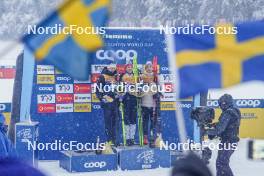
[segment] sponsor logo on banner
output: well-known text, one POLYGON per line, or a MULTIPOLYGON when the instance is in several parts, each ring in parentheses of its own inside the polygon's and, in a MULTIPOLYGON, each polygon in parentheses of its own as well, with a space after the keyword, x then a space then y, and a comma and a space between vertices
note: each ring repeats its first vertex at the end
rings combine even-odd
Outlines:
POLYGON ((11 103, 1 103, 0 106, 0 110, 1 114, 3 112, 11 112, 11 103))
POLYGON ((56 83, 67 83, 73 80, 72 79, 72 78, 68 76, 66 76, 58 75, 60 76, 56 76, 56 83))
POLYGON ((39 86, 38 88, 39 92, 54 92, 54 86, 39 86))
POLYGON ((169 68, 167 67, 161 67, 161 71, 166 72, 164 71, 169 71, 169 68))
POLYGON ((15 71, 17 71, 13 68, 0 68, 0 79, 13 79, 15 76, 15 71))
POLYGON ((37 75, 37 84, 55 84, 55 79, 54 75, 37 75))
POLYGON ((161 101, 166 102, 172 102, 176 100, 176 96, 175 93, 164 93, 162 97, 161 96, 161 101))
POLYGON ((33 136, 32 132, 30 128, 27 128, 17 131, 17 137, 21 139, 21 140, 26 142, 28 139, 32 139, 33 137, 33 136))
POLYGON ((85 81, 74 80, 74 83, 91 83, 91 79, 89 75, 89 80, 85 81))
POLYGON ((95 93, 93 93, 92 96, 92 102, 95 103, 100 102, 100 101, 97 97, 95 93))
POLYGON ((55 71, 54 66, 50 65, 37 65, 37 74, 42 75, 47 75, 54 74, 54 69, 55 71))
POLYGON ((254 99, 250 100, 245 100, 247 99, 243 100, 236 100, 236 105, 239 107, 254 107, 252 108, 259 107, 261 104, 261 100, 256 100, 258 99, 252 100, 254 99))
POLYGON ((155 162, 154 154, 154 150, 149 150, 145 151, 141 153, 138 155, 137 156, 137 161, 135 162, 146 164, 144 165, 149 164, 151 164, 155 162))
POLYGON ((81 103, 75 103, 74 106, 74 112, 91 112, 91 104, 90 104, 86 103, 88 104, 84 103, 83 104, 81 103))
POLYGON ((91 85, 87 84, 74 84, 74 93, 91 93, 91 85))
MULTIPOLYGON (((176 103, 174 102, 160 102, 160 109, 163 111, 172 111, 176 110, 176 103)), ((190 103, 184 102, 184 103, 182 102, 177 105, 180 106, 182 108, 191 108, 192 106, 192 104, 190 103)))
POLYGON ((74 94, 74 102, 79 103, 86 103, 91 102, 91 94, 74 94))
POLYGON ((56 102, 59 103, 73 103, 73 94, 57 94, 56 97, 56 102))
POLYGON ((73 84, 56 84, 56 93, 73 93, 73 84))
POLYGON ((98 50, 96 53, 96 55, 97 59, 102 60, 106 60, 115 61, 115 59, 121 60, 125 60, 126 62, 127 63, 132 60, 136 57, 137 59, 137 55, 138 55, 136 51, 134 50, 126 50, 128 51, 122 50, 116 50, 118 51, 110 50, 98 50))
POLYGON ((107 65, 92 65, 91 68, 93 74, 97 73, 100 74, 104 68, 105 67, 107 67, 107 65))
POLYGON ((40 94, 42 95, 37 95, 37 100, 38 104, 50 104, 55 103, 55 94, 40 94))
POLYGON ((56 108, 55 104, 38 104, 38 113, 55 113, 56 112, 56 108))
POLYGON ((102 168, 106 167, 107 163, 104 161, 100 161, 102 162, 91 162, 87 163, 89 162, 85 163, 84 164, 84 168, 102 168))
MULTIPOLYGON (((240 108, 252 108, 263 107, 262 102, 262 100, 256 99, 237 99, 239 100, 234 100, 236 106, 240 108)), ((219 107, 218 100, 208 100, 207 102, 207 106, 212 107, 219 107)))
POLYGON ((92 74, 92 81, 91 79, 92 83, 96 83, 97 81, 100 76, 100 74, 98 73, 94 74, 92 74))
POLYGON ((160 74, 159 79, 160 83, 172 83, 173 81, 173 75, 171 74, 160 74))
POLYGON ((56 112, 59 113, 73 112, 73 104, 56 104, 56 112))
POLYGON ((96 110, 101 109, 101 105, 99 104, 93 104, 93 109, 96 110))

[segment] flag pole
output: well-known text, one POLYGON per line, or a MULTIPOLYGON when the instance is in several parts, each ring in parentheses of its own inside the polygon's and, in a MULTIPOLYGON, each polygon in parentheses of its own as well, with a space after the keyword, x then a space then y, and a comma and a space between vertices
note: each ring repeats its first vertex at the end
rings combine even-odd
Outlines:
MULTIPOLYGON (((179 134, 180 142, 183 143, 187 142, 187 136, 186 131, 184 118, 182 109, 180 105, 179 98, 179 94, 180 88, 179 83, 180 83, 179 79, 178 70, 176 66, 176 62, 175 47, 176 43, 171 34, 166 34, 167 45, 168 49, 168 53, 169 67, 172 74, 173 88, 176 99, 175 100, 175 107, 176 105, 175 116, 176 120, 179 134)), ((184 150, 183 152, 185 152, 184 150)))

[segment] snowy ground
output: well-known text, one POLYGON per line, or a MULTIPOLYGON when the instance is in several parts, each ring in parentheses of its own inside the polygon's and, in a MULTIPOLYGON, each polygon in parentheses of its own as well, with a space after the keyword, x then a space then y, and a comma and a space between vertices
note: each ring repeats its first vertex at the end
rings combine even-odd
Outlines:
MULTIPOLYGON (((50 162, 45 161, 45 162, 41 161, 39 164, 39 168, 45 173, 49 176, 170 176, 171 169, 160 168, 158 169, 138 171, 120 171, 122 170, 107 172, 84 173, 76 173, 72 174, 61 168, 59 168, 59 162, 57 161, 48 161, 50 162)), ((247 140, 245 139, 239 143, 239 149, 232 155, 231 162, 231 166, 233 170, 235 176, 246 176, 250 175, 255 176, 263 176, 264 161, 251 161, 247 159, 247 140)), ((215 175, 215 161, 217 154, 217 152, 215 151, 211 160, 210 166, 209 166, 215 175)))

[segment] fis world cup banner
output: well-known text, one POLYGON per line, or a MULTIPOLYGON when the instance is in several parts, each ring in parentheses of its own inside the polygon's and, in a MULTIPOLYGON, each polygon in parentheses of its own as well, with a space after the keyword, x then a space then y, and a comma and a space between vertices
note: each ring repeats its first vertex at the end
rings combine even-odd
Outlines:
MULTIPOLYGON (((32 119, 39 122, 39 142, 44 143, 51 143, 55 141, 68 142, 72 141, 85 142, 96 142, 98 135, 101 141, 105 141, 104 125, 103 110, 100 103, 94 91, 94 84, 99 76, 103 68, 114 61, 117 65, 117 70, 120 74, 125 72, 125 64, 132 63, 133 58, 137 57, 138 63, 138 67, 141 71, 147 61, 152 61, 155 55, 158 59, 158 75, 160 84, 168 88, 161 100, 161 113, 163 133, 163 138, 169 142, 178 142, 178 136, 175 118, 175 102, 174 104, 175 96, 172 92, 172 76, 169 70, 164 36, 157 30, 130 30, 108 29, 103 37, 105 40, 105 47, 97 51, 91 65, 91 76, 89 80, 85 81, 81 81, 75 80, 58 70, 53 66, 40 62, 35 65, 33 90, 31 112, 32 119)), ((186 118, 188 133, 188 138, 193 138, 193 123, 188 116, 193 105, 193 100, 182 102, 184 114, 186 118)), ((40 159, 56 159, 60 156, 58 151, 44 150, 46 151, 39 151, 40 159)), ((121 126, 121 116, 116 119, 121 126)), ((121 127, 119 127, 119 141, 121 137, 121 127)))
MULTIPOLYGON (((264 139, 264 133, 263 129, 264 119, 264 100, 262 99, 235 99, 234 102, 235 106, 239 108, 241 112, 242 120, 241 119, 240 133, 240 137, 243 138, 255 138, 264 139)), ((220 116, 221 112, 219 108, 218 101, 216 100, 208 100, 207 102, 207 106, 216 108, 216 119, 220 116)))

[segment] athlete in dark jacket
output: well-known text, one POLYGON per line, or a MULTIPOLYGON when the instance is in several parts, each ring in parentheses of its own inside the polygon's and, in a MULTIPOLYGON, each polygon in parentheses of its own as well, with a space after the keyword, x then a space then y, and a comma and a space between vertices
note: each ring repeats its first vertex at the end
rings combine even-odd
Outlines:
POLYGON ((116 84, 117 80, 116 75, 117 74, 115 65, 111 64, 103 69, 100 76, 97 81, 97 87, 103 88, 101 89, 96 89, 96 94, 101 103, 101 105, 103 109, 105 125, 105 131, 108 143, 112 144, 112 143, 116 144, 116 123, 118 116, 118 97, 115 91, 110 89, 112 84, 116 84))
POLYGON ((211 129, 207 131, 208 136, 216 136, 220 137, 221 143, 223 150, 219 150, 217 159, 216 164, 217 176, 233 176, 232 170, 231 169, 229 165, 231 155, 233 154, 235 147, 233 146, 237 146, 237 144, 239 140, 239 131, 241 116, 240 110, 237 108, 233 106, 233 100, 232 96, 228 94, 224 94, 219 100, 218 102, 222 112, 222 113, 217 124, 216 122, 215 128, 211 129))

